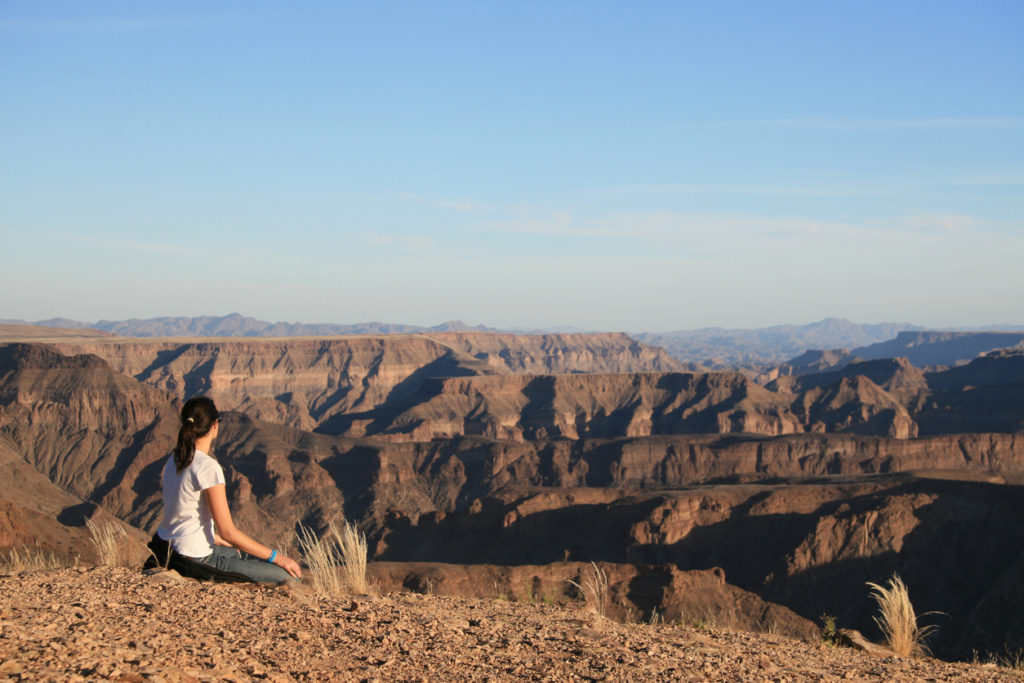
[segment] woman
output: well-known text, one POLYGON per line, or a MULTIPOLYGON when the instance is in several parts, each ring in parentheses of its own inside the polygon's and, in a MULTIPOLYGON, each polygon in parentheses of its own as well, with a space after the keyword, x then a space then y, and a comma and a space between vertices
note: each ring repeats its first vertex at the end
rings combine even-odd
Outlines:
POLYGON ((150 544, 157 562, 197 578, 218 577, 266 583, 274 583, 301 578, 301 569, 296 562, 275 550, 261 544, 235 527, 227 504, 224 473, 218 462, 209 455, 219 430, 219 414, 212 400, 204 396, 190 398, 183 406, 177 446, 162 471, 162 485, 164 509, 163 520, 150 544), (243 557, 239 551, 247 554, 250 558, 243 557))

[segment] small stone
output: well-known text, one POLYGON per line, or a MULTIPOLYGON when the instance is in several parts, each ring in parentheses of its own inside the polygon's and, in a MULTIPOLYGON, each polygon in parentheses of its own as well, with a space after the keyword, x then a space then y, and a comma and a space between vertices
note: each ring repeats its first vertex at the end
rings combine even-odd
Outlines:
POLYGON ((24 667, 18 662, 11 660, 0 663, 0 674, 12 675, 15 674, 20 674, 24 671, 24 667))

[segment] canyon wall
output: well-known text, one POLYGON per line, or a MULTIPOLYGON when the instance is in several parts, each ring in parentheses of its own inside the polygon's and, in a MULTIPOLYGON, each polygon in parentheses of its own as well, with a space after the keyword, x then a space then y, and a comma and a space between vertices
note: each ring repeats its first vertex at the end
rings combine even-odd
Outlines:
POLYGON ((63 353, 92 353, 107 361, 112 369, 181 399, 201 392, 211 396, 224 411, 242 412, 251 417, 319 433, 394 441, 418 441, 467 434, 506 440, 565 438, 605 438, 684 433, 749 433, 767 435, 806 433, 842 433, 902 438, 960 432, 1016 432, 1024 429, 1024 386, 1021 382, 1024 352, 993 354, 951 371, 926 373, 900 358, 852 363, 837 371, 779 378, 763 387, 737 372, 685 373, 663 352, 618 334, 517 336, 475 332, 324 339, 230 339, 190 343, 144 340, 72 340, 54 346, 63 353))
POLYGON ((407 398, 428 378, 467 375, 514 374, 541 372, 560 374, 599 372, 633 372, 675 370, 682 367, 662 350, 636 342, 621 334, 517 336, 467 332, 426 335, 359 336, 322 339, 228 339, 188 342, 177 340, 140 340, 84 341, 76 339, 54 344, 54 348, 68 354, 90 353, 106 360, 114 370, 162 390, 180 399, 203 392, 213 398, 223 410, 241 411, 251 416, 303 429, 333 431, 331 421, 342 415, 358 415, 407 398))
MULTIPOLYGON (((622 581, 683 586, 691 572, 720 572, 728 596, 783 605, 805 623, 827 611, 843 624, 872 630, 865 581, 883 582, 895 571, 907 580, 919 611, 940 610, 950 615, 935 646, 943 655, 1024 644, 1024 598, 1015 587, 1024 580, 1023 539, 1017 521, 1024 510, 1024 431, 1020 425, 1024 364, 1020 353, 993 354, 946 373, 924 373, 898 360, 851 366, 828 376, 789 378, 768 389, 738 374, 653 371, 523 374, 532 367, 580 367, 586 355, 558 354, 551 345, 530 361, 454 339, 414 337, 395 339, 244 341, 200 343, 110 341, 0 345, 0 470, 7 475, 0 489, 0 549, 35 539, 54 549, 71 549, 84 519, 106 512, 151 533, 160 519, 159 473, 173 445, 179 422, 175 405, 186 394, 207 390, 226 409, 215 454, 226 470, 230 506, 239 527, 272 542, 292 537, 296 521, 319 530, 343 518, 362 525, 376 560, 506 565, 608 562, 642 568, 622 581), (945 433, 978 424, 998 427, 987 431, 945 433)), ((644 349, 613 338, 604 363, 647 362, 644 349)), ((664 591, 634 591, 633 608, 650 611, 664 591)))

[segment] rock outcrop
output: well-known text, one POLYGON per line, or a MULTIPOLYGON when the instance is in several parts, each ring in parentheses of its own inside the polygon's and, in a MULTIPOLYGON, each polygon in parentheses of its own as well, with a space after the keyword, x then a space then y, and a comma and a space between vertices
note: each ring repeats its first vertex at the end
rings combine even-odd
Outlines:
POLYGON ((467 563, 516 564, 523 561, 546 562, 595 560, 645 566, 670 565, 684 571, 720 569, 728 583, 790 608, 808 620, 825 613, 838 617, 839 623, 876 635, 872 619, 875 606, 866 597, 865 582, 884 580, 896 572, 909 584, 917 613, 943 612, 940 631, 931 644, 937 653, 969 657, 971 649, 995 651, 1006 645, 1019 648, 1022 639, 1011 631, 1024 604, 1014 582, 1024 580, 1019 561, 1024 535, 1016 521, 1024 508, 1024 495, 1018 487, 980 481, 968 482, 907 476, 890 476, 778 484, 721 485, 692 490, 631 490, 616 496, 604 490, 505 491, 477 500, 471 507, 448 514, 432 513, 413 521, 394 516, 379 533, 382 558, 467 563), (1007 616, 985 625, 979 617, 1001 613, 1007 616))
POLYGON ((225 339, 196 342, 135 340, 83 343, 76 339, 54 347, 67 354, 89 353, 105 359, 114 370, 180 398, 206 392, 225 409, 244 411, 251 416, 308 430, 325 430, 336 433, 329 425, 338 416, 362 413, 399 401, 416 391, 428 378, 494 374, 624 372, 675 370, 682 367, 662 350, 636 342, 621 334, 519 336, 467 332, 434 334, 345 337, 322 339, 225 339))
MULTIPOLYGON (((66 494, 58 519, 68 519, 62 526, 81 526, 90 506, 100 506, 113 515, 152 533, 161 515, 159 473, 174 444, 180 422, 167 394, 112 370, 106 362, 93 355, 64 356, 43 345, 12 344, 0 347, 0 453, 18 469, 0 495, 27 509, 43 511, 49 493, 40 489, 39 504, 20 492, 36 479, 21 466, 25 463, 66 494)), ((242 442, 249 449, 234 463, 224 463, 232 485, 232 500, 240 504, 240 520, 254 523, 255 527, 277 536, 288 532, 295 520, 319 512, 329 516, 340 512, 340 494, 315 463, 303 461, 298 455, 282 460, 280 468, 270 467, 261 458, 261 442, 255 438, 242 442), (270 513, 248 502, 253 485, 242 473, 251 471, 258 490, 270 507, 270 513)), ((50 535, 62 536, 58 527, 43 535, 44 544, 53 545, 50 535)))

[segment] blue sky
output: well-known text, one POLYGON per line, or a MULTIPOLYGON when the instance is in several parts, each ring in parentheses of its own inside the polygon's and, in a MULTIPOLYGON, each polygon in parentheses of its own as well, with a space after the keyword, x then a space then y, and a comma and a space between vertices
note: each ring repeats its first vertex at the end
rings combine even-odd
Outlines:
POLYGON ((861 322, 904 321, 940 328, 1024 321, 1024 2, 517 2, 91 3, 0 1, 0 318, 90 320, 238 312, 271 321, 436 323, 455 318, 477 325, 644 331, 799 324, 835 315, 861 322))

